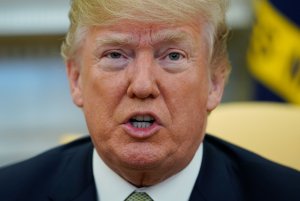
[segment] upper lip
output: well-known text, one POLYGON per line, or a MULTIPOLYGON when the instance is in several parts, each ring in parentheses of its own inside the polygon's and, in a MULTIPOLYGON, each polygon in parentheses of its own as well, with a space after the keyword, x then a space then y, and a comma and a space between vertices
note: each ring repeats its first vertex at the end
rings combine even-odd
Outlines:
POLYGON ((161 121, 159 117, 155 113, 151 112, 144 112, 139 111, 131 113, 125 118, 125 119, 123 123, 125 124, 129 122, 130 120, 131 119, 136 116, 144 116, 148 115, 153 117, 155 122, 160 125, 161 125, 161 121))

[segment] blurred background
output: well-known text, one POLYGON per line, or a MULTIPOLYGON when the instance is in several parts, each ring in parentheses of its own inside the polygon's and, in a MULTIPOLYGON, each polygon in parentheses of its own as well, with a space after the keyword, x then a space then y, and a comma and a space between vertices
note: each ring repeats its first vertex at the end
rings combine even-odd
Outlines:
MULTIPOLYGON (((33 156, 58 144, 61 140, 62 136, 76 134, 88 134, 84 119, 80 110, 73 105, 70 95, 63 62, 60 56, 60 46, 69 24, 68 20, 69 0, 0 0, 0 166, 8 164, 33 156)), ((269 1, 233 0, 227 17, 227 21, 232 30, 229 40, 229 53, 233 68, 230 80, 226 88, 223 102, 249 101, 253 100, 286 101, 299 104, 300 84, 299 23, 299 6, 293 6, 294 10, 286 8, 276 1, 269 1), (288 45, 283 41, 283 46, 293 46, 294 50, 281 60, 289 60, 279 66, 277 71, 271 68, 261 71, 264 60, 260 55, 270 53, 268 48, 269 44, 275 41, 272 33, 278 33, 273 30, 282 25, 275 24, 281 20, 263 19, 260 14, 267 11, 283 20, 284 28, 290 35, 288 45), (282 81, 278 80, 286 71, 289 75, 282 81), (279 87, 284 83, 285 88, 279 87), (270 71, 274 73, 273 79, 270 71), (269 24, 273 25, 270 29, 269 24)), ((277 59, 278 55, 274 53, 273 57, 277 59)), ((279 64, 275 60, 273 64, 279 64)))

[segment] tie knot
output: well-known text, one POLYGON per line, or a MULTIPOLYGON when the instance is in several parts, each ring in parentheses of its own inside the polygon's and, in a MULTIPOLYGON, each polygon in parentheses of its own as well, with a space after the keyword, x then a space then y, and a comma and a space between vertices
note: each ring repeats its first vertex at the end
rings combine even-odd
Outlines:
POLYGON ((153 201, 150 196, 147 193, 143 192, 134 192, 128 196, 125 200, 126 201, 153 201))

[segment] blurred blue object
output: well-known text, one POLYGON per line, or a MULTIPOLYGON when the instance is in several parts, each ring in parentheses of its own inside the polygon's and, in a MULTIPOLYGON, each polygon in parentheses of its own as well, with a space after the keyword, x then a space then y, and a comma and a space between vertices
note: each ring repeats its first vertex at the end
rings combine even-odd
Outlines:
POLYGON ((270 0, 270 1, 272 4, 274 6, 283 14, 293 22, 297 25, 300 26, 300 1, 298 0, 270 0))

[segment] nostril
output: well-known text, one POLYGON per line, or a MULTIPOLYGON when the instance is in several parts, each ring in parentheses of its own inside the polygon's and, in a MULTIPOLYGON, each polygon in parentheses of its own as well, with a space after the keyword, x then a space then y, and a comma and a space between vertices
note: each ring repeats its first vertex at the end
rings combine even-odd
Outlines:
POLYGON ((150 98, 152 99, 158 97, 160 93, 159 90, 158 83, 153 79, 144 78, 140 77, 135 77, 137 78, 132 78, 134 79, 130 81, 127 91, 127 95, 131 98, 135 98, 144 99, 150 98))

